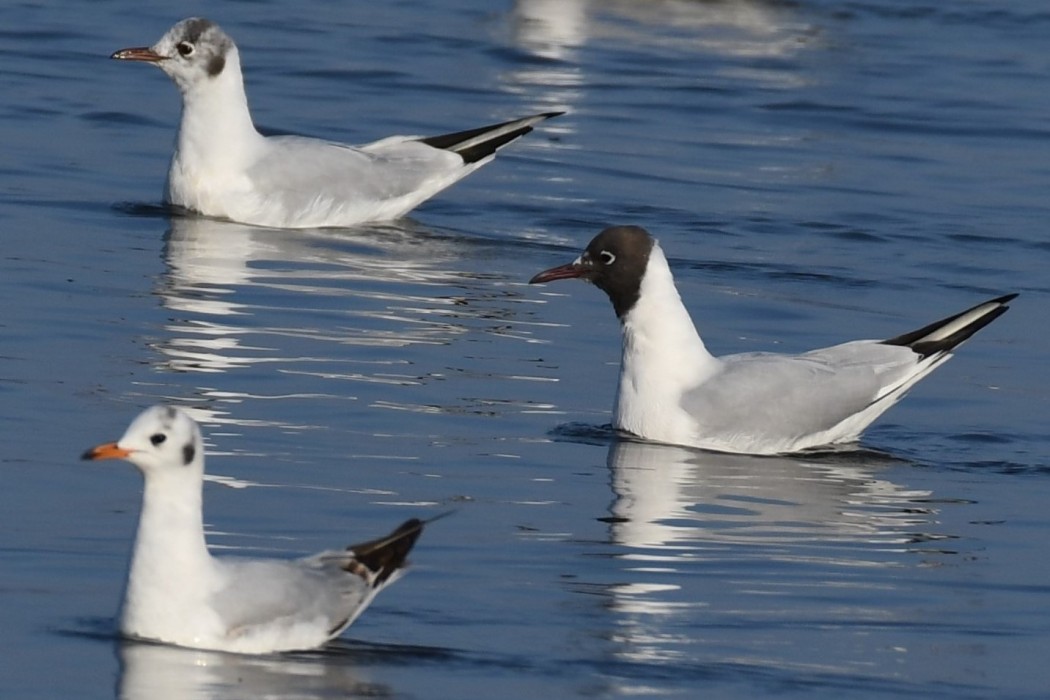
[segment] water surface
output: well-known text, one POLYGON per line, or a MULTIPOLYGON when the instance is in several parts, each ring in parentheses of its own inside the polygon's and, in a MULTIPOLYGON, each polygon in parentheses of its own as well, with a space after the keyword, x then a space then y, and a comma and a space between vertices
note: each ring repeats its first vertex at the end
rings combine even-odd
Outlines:
POLYGON ((1044 363, 1049 169, 1045 40, 1050 20, 1041 5, 739 2, 550 0, 423 2, 257 4, 148 9, 123 1, 57 9, 23 3, 4 7, 1 230, 3 469, 0 589, 5 593, 3 695, 17 698, 480 697, 792 697, 1041 698, 1050 682, 1042 651, 1050 642, 1047 406, 1050 382, 1044 363), (640 223, 662 239, 686 302, 712 351, 801 350, 859 337, 890 337, 1009 290, 1023 292, 1011 310, 871 428, 859 450, 794 458, 728 456, 619 439, 608 428, 619 348, 617 323, 602 294, 580 283, 527 287, 532 273, 569 260, 607 223, 640 223), (138 410, 161 400, 190 409, 203 424, 209 449, 206 519, 214 547, 287 557, 370 537, 407 517, 458 509, 420 539, 412 573, 392 588, 339 640, 319 652, 253 659, 117 641, 112 631, 139 497, 138 475, 127 465, 78 463, 83 447, 118 437, 138 410), (178 94, 159 71, 105 60, 114 49, 151 43, 183 14, 218 19, 239 43, 259 126, 363 143, 393 133, 439 134, 546 109, 569 111, 503 152, 497 161, 400 221, 344 230, 278 231, 167 213, 159 204, 178 111, 178 94))

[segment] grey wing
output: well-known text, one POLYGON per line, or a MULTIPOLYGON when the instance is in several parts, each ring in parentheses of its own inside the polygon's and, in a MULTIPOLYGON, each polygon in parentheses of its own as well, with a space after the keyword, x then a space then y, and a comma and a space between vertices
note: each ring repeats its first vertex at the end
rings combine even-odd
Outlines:
POLYGON ((360 148, 322 140, 295 136, 268 137, 268 153, 249 168, 248 175, 256 189, 287 200, 282 204, 291 209, 309 205, 319 200, 344 201, 350 196, 365 199, 384 200, 400 197, 424 187, 429 181, 446 173, 463 168, 463 159, 456 154, 434 148, 415 140, 395 137, 360 148))
POLYGON ((237 559, 225 556, 221 561, 229 573, 227 586, 216 593, 214 603, 231 634, 246 634, 255 626, 295 625, 307 622, 322 622, 332 635, 341 630, 371 598, 374 593, 361 577, 350 573, 340 565, 347 559, 347 552, 326 552, 309 558, 290 561, 237 559))
POLYGON ((717 374, 683 396, 682 405, 696 419, 699 432, 757 434, 774 432, 786 436, 802 436, 827 430, 879 400, 914 372, 919 357, 906 348, 883 345, 873 341, 855 341, 799 355, 747 354, 722 357, 723 367, 717 374))

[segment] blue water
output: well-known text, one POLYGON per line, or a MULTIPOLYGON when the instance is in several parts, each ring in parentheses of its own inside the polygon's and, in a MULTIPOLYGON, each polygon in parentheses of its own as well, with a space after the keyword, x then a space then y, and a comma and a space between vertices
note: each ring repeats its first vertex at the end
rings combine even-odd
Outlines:
POLYGON ((0 186, 0 445, 0 586, 3 698, 553 697, 1041 698, 1050 686, 1050 555, 1047 332, 1050 148, 1047 36, 1050 17, 1041 3, 723 2, 608 0, 184 3, 177 9, 119 0, 63 6, 3 4, 0 186), (618 326, 604 296, 583 284, 525 285, 534 272, 570 260, 602 225, 641 223, 662 239, 685 299, 712 351, 802 350, 854 338, 894 336, 999 293, 1023 292, 1011 309, 872 428, 858 451, 806 459, 727 456, 614 439, 607 427, 619 352, 618 326), (420 539, 411 574, 392 588, 336 643, 317 653, 253 659, 118 642, 112 630, 139 498, 139 477, 128 465, 79 463, 83 448, 118 437, 139 409, 162 400, 195 409, 210 448, 205 512, 212 544, 229 550, 291 556, 373 536, 407 517, 458 509, 420 539), (240 44, 256 121, 263 127, 363 143, 393 133, 439 134, 546 109, 569 111, 503 152, 497 161, 399 222, 347 230, 277 231, 167 215, 159 204, 178 111, 177 91, 158 70, 106 60, 113 49, 152 43, 176 20, 197 12, 219 20, 240 44))

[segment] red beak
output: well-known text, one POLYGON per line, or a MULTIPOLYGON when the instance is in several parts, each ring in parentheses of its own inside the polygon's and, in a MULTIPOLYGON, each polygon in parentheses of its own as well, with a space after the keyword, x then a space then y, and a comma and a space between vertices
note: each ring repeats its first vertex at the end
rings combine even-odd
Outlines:
POLYGON ((578 278, 586 276, 592 268, 588 265, 574 261, 574 262, 563 265, 546 270, 537 274, 529 280, 529 284, 538 284, 563 279, 578 278))
POLYGON ((148 47, 135 47, 133 48, 128 48, 117 51, 111 55, 111 59, 135 61, 155 63, 166 59, 167 58, 158 54, 148 47))

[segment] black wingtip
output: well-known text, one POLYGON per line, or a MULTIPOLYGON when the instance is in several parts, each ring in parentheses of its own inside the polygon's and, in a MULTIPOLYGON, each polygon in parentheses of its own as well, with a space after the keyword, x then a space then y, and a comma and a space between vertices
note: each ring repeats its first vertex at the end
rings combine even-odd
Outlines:
POLYGON ((466 164, 471 164, 479 161, 491 155, 507 144, 532 131, 534 127, 529 124, 466 148, 458 148, 459 145, 483 135, 488 132, 492 132, 525 119, 533 119, 544 120, 563 115, 565 111, 552 111, 537 114, 518 119, 468 130, 419 139, 423 143, 439 149, 453 151, 460 155, 466 164))
POLYGON ((935 322, 914 331, 882 341, 883 344, 909 347, 920 356, 925 357, 939 353, 949 352, 995 320, 1009 309, 1008 303, 1019 296, 1019 293, 1011 293, 985 301, 957 314, 935 322), (948 336, 931 340, 923 340, 958 319, 984 306, 995 306, 983 315, 948 336))
POLYGON ((393 574, 407 564, 407 558, 426 525, 449 515, 456 511, 446 511, 425 520, 414 518, 407 520, 386 536, 362 543, 350 546, 346 548, 353 553, 355 561, 363 565, 376 575, 372 586, 377 588, 387 581, 393 574))

